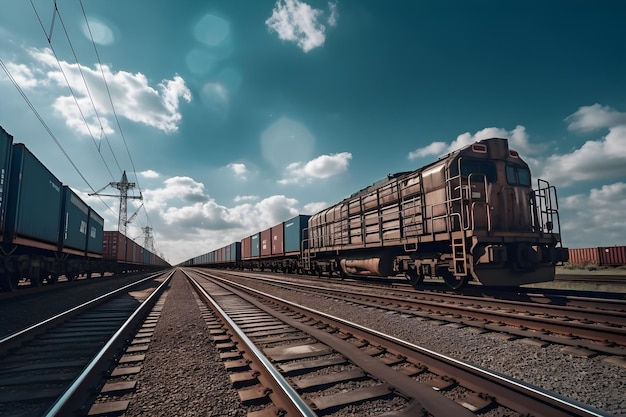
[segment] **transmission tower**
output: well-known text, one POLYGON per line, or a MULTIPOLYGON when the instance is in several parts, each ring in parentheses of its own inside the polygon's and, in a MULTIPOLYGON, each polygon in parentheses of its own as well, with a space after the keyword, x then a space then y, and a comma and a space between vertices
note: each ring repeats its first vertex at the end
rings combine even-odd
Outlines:
MULTIPOLYGON (((127 225, 131 220, 129 222, 127 215, 127 201, 129 198, 142 200, 142 195, 136 196, 128 196, 128 190, 135 188, 136 184, 133 182, 128 182, 125 170, 124 171, 120 182, 111 182, 100 190, 95 193, 89 194, 91 196, 96 195, 100 196, 117 197, 117 195, 105 194, 100 193, 109 186, 118 189, 120 193, 119 196, 120 200, 118 222, 118 231, 126 236, 127 225)), ((133 220, 136 214, 136 213, 132 217, 133 220)))
POLYGON ((144 243, 143 247, 147 249, 152 253, 154 254, 155 252, 154 246, 153 237, 151 233, 152 231, 152 227, 148 226, 147 226, 142 228, 142 229, 144 236, 144 243))

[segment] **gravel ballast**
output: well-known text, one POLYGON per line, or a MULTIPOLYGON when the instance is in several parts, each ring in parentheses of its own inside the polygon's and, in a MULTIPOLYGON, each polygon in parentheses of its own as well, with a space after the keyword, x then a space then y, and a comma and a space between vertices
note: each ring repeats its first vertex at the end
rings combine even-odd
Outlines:
POLYGON ((176 272, 171 282, 171 286, 140 373, 137 379, 137 389, 124 416, 246 416, 246 410, 242 407, 236 391, 231 388, 228 375, 211 340, 208 329, 193 295, 190 285, 181 272, 176 272))

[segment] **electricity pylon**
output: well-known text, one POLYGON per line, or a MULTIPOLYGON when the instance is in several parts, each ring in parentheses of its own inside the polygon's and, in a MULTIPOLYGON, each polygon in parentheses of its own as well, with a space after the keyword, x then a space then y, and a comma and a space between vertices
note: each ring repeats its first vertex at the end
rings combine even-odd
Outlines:
MULTIPOLYGON (((127 217, 127 201, 129 198, 142 200, 141 191, 139 196, 128 196, 128 190, 135 188, 136 184, 133 182, 128 182, 125 170, 124 171, 120 182, 111 182, 100 190, 88 195, 91 196, 95 195, 99 196, 118 197, 117 195, 105 194, 100 193, 109 186, 118 189, 120 192, 119 197, 120 203, 119 207, 118 226, 118 231, 126 236, 127 224, 130 222, 127 217)), ((136 213, 132 217, 133 220, 136 214, 136 213)))
POLYGON ((153 237, 151 233, 153 229, 149 226, 147 226, 142 228, 142 229, 144 236, 144 243, 143 247, 149 250, 150 252, 154 254, 155 252, 154 246, 153 237))

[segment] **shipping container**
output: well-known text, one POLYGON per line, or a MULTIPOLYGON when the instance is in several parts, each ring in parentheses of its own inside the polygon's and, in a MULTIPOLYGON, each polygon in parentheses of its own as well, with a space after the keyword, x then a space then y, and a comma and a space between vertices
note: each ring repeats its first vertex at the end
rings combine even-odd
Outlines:
POLYGON ((103 231, 103 258, 109 260, 125 261, 125 241, 124 237, 120 232, 116 231, 103 231))
POLYGON ((0 126, 0 241, 2 241, 5 222, 6 211, 5 207, 8 196, 8 187, 12 149, 13 137, 9 134, 0 126))
POLYGON ((260 256, 260 233, 257 233, 251 236, 251 258, 259 258, 260 256))
POLYGON ((216 263, 222 263, 223 261, 223 252, 221 249, 221 248, 216 250, 216 263))
POLYGON ((599 265, 600 261, 598 252, 598 248, 568 248, 569 258, 569 263, 573 265, 577 265, 590 264, 599 265))
POLYGON ((9 197, 6 209, 6 220, 5 227, 13 243, 26 245, 52 250, 57 250, 60 228, 62 197, 62 183, 22 144, 13 145, 9 184, 9 197))
POLYGON ((63 186, 62 215, 61 214, 62 229, 59 243, 64 252, 70 252, 81 255, 85 254, 87 250, 87 240, 89 217, 89 207, 84 203, 80 197, 67 186, 63 186))
POLYGON ((251 250, 251 236, 250 236, 243 238, 241 242, 241 258, 245 260, 249 259, 252 257, 251 250))
POLYGON ((223 248, 224 254, 223 258, 224 262, 229 262, 231 259, 230 250, 230 246, 226 246, 223 248))
POLYGON ((270 228, 260 232, 260 256, 263 257, 267 257, 271 256, 271 228, 270 228))
POLYGON ((617 266, 626 265, 626 246, 615 246, 611 247, 599 247, 598 250, 600 265, 613 266, 617 266))
POLYGON ((301 249, 301 242, 307 238, 306 234, 306 230, 308 226, 308 221, 311 216, 309 215, 299 215, 284 222, 284 253, 299 252, 301 249))
POLYGON ((230 245, 230 261, 233 262, 237 262, 241 260, 241 242, 235 242, 230 245))
POLYGON ((88 231, 87 251, 91 254, 103 255, 103 235, 104 221, 103 217, 96 212, 90 208, 89 210, 88 231))
POLYGON ((285 224, 281 223, 271 228, 271 256, 280 256, 284 254, 284 225, 285 224))

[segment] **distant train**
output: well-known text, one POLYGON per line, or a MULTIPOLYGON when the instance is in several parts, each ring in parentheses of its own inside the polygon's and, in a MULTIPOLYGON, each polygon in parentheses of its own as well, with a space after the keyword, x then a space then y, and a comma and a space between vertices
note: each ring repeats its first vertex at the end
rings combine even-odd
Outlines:
POLYGON ((81 275, 90 276, 94 273, 103 274, 107 272, 121 273, 168 266, 167 262, 143 248, 139 249, 141 256, 127 255, 137 244, 117 232, 103 232, 104 219, 67 186, 62 184, 22 143, 13 144, 13 137, 0 126, 0 287, 4 292, 16 289, 21 279, 28 279, 32 286, 40 286, 44 281, 55 283, 62 274, 70 281, 81 275), (110 233, 114 236, 110 240, 116 240, 115 250, 103 250, 104 236, 110 233))
POLYGON ((621 266, 626 266, 626 246, 611 246, 607 247, 579 248, 569 248, 569 264, 574 265, 621 266))
POLYGON ((396 173, 311 216, 299 216, 227 246, 185 261, 182 265, 292 270, 307 274, 391 276, 402 274, 417 288, 425 277, 440 277, 452 288, 459 288, 471 280, 490 286, 513 286, 554 280, 555 265, 568 260, 568 249, 562 248, 556 189, 544 180, 537 180, 537 188, 533 190, 529 168, 516 151, 508 149, 508 139, 490 138, 471 144, 415 171, 396 173), (287 234, 289 226, 298 231, 296 235, 287 234))

